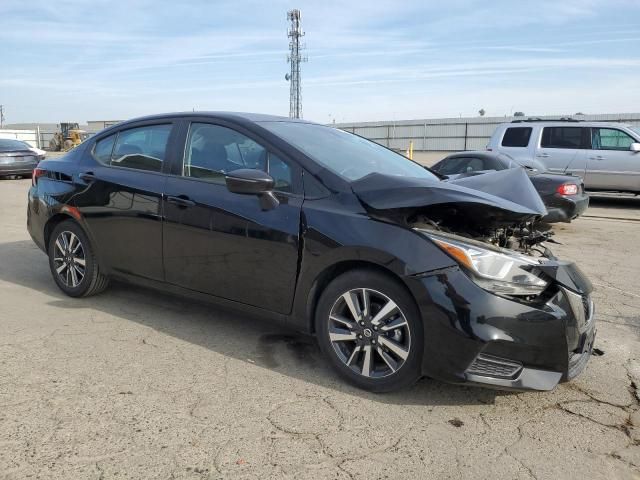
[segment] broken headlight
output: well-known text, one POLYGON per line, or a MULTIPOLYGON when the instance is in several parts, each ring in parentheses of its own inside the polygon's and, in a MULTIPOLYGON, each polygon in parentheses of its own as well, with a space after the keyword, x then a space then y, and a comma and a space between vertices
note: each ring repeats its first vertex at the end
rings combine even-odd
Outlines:
POLYGON ((514 252, 456 236, 434 234, 421 229, 420 232, 428 237, 438 246, 457 261, 469 275, 472 280, 481 287, 496 294, 519 296, 538 295, 544 291, 549 282, 536 274, 536 267, 541 264, 538 259, 514 252))

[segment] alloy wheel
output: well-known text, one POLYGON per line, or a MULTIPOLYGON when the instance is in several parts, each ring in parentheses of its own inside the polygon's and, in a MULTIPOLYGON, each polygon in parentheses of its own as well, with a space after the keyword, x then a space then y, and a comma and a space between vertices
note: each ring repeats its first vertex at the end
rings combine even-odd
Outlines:
POLYGON ((86 262, 85 254, 83 246, 78 236, 72 232, 68 231, 62 231, 55 240, 53 261, 55 271, 59 278, 67 287, 74 288, 80 285, 85 276, 86 262))
POLYGON ((335 301, 330 313, 328 333, 331 345, 341 361, 354 372, 366 377, 380 378, 388 376, 398 371, 408 358, 411 345, 411 332, 405 315, 394 301, 380 292, 365 288, 348 290, 335 301))

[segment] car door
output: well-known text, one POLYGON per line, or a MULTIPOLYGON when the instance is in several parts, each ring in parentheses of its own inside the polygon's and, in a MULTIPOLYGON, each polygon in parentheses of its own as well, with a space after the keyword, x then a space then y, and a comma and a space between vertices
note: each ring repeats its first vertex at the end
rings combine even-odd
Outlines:
POLYGON ((171 152, 171 140, 175 135, 174 121, 163 120, 158 122, 132 125, 105 136, 100 136, 88 150, 81 163, 81 173, 73 180, 79 185, 73 202, 80 212, 89 229, 100 258, 108 268, 115 272, 159 280, 164 278, 162 263, 162 198, 166 177, 163 172, 171 152))
POLYGON ((590 189, 640 191, 640 154, 630 150, 631 144, 637 141, 622 130, 614 128, 594 128, 592 130, 592 149, 588 153, 587 171, 585 178, 585 188, 590 189))
POLYGON ((248 132, 223 122, 217 123, 194 120, 185 129, 185 145, 183 158, 176 165, 165 187, 163 247, 166 281, 179 286, 280 313, 290 313, 297 275, 300 237, 300 217, 302 201, 301 172, 296 164, 248 132), (267 171, 275 179, 275 192, 280 204, 272 209, 264 210, 257 196, 232 193, 227 189, 224 174, 239 168, 256 168, 267 171))
POLYGON ((544 163, 549 171, 557 173, 569 173, 577 175, 584 178, 586 165, 586 151, 590 146, 589 129, 584 127, 576 126, 563 126, 547 126, 543 127, 539 145, 536 151, 536 158, 544 163))

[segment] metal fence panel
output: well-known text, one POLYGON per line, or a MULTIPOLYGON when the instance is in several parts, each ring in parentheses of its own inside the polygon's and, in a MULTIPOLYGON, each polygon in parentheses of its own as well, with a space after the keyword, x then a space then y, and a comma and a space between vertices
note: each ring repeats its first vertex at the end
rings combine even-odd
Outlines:
POLYGON ((450 138, 427 138, 424 150, 429 151, 459 151, 465 149, 464 138, 457 138, 454 137, 450 138))
POLYGON ((440 137, 444 138, 457 137, 465 137, 466 124, 445 124, 443 125, 428 125, 426 133, 427 138, 440 137))
POLYGON ((388 126, 380 126, 378 127, 358 127, 354 128, 353 133, 363 136, 367 138, 374 139, 374 138, 378 139, 387 138, 388 126))
POLYGON ((16 139, 28 143, 32 147, 38 147, 37 139, 36 130, 22 130, 4 129, 0 129, 0 138, 16 139))
POLYGON ((421 138, 424 134, 424 124, 420 125, 400 126, 395 126, 390 129, 390 138, 421 138))
POLYGON ((486 150, 489 139, 490 138, 481 137, 477 138, 467 138, 466 150, 486 150))
POLYGON ((489 138, 493 133, 499 124, 497 123, 476 124, 470 123, 468 126, 467 135, 470 137, 485 137, 489 138))

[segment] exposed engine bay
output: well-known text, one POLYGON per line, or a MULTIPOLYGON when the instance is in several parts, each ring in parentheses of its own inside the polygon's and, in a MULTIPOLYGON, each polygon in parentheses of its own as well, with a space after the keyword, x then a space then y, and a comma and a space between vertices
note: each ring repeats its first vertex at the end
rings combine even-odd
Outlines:
POLYGON ((395 177, 373 174, 353 183, 353 189, 371 216, 381 220, 404 224, 409 227, 454 234, 498 247, 513 250, 530 255, 554 258, 544 242, 554 243, 551 231, 540 231, 535 222, 547 214, 546 208, 525 172, 520 169, 509 169, 454 180, 433 182, 403 177, 395 177))
POLYGON ((451 225, 443 221, 435 221, 423 214, 418 214, 407 219, 407 225, 412 228, 416 228, 453 234, 479 241, 498 247, 512 250, 534 256, 541 256, 551 259, 555 258, 550 250, 543 243, 558 243, 552 238, 554 231, 541 231, 536 228, 535 222, 528 222, 517 225, 492 228, 483 228, 479 227, 471 228, 467 225, 451 225))

